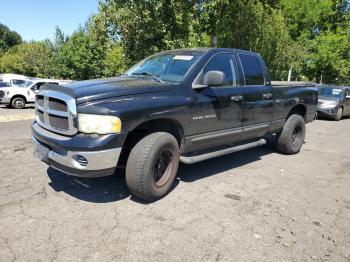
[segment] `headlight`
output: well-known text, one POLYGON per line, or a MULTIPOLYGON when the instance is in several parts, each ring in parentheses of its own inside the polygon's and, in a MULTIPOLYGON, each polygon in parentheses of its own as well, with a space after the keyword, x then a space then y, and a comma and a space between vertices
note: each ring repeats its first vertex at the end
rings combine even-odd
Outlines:
POLYGON ((121 131, 121 119, 115 116, 100 115, 84 114, 78 114, 78 125, 79 131, 83 133, 87 133, 92 134, 90 133, 99 134, 120 133, 121 131))
POLYGON ((337 106, 337 102, 323 102, 320 106, 320 107, 325 108, 333 108, 337 106))

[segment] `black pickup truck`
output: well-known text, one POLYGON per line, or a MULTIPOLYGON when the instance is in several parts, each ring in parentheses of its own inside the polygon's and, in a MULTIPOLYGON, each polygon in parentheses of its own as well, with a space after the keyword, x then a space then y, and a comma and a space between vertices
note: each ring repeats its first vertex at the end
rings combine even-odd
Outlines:
POLYGON ((278 150, 286 154, 294 154, 299 152, 304 142, 305 132, 305 123, 311 122, 315 117, 318 95, 317 89, 304 85, 295 86, 285 85, 271 86, 267 67, 259 54, 241 50, 216 48, 208 49, 199 49, 183 49, 161 52, 143 60, 118 78, 102 79, 78 82, 62 85, 49 84, 42 86, 36 98, 36 118, 32 125, 33 141, 36 146, 35 155, 53 168, 74 176, 91 177, 111 175, 115 173, 117 166, 124 166, 127 185, 133 195, 149 201, 158 199, 168 192, 176 176, 179 162, 189 164, 264 144, 268 141, 274 141, 278 150))

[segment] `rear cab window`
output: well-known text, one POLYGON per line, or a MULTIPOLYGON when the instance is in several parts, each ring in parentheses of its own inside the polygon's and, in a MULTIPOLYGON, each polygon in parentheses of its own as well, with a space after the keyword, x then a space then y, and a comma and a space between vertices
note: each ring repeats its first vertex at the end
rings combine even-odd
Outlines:
POLYGON ((242 66, 245 82, 245 85, 251 86, 256 85, 265 85, 265 81, 263 71, 261 67, 260 63, 256 56, 248 54, 239 53, 238 55, 240 62, 242 66))

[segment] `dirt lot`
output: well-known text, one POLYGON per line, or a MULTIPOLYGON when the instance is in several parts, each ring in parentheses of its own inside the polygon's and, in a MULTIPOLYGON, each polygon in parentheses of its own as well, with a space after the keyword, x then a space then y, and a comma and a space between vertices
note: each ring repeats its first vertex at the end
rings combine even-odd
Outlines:
POLYGON ((75 179, 50 169, 32 157, 33 148, 30 141, 30 120, 16 121, 16 116, 24 112, 0 108, 0 116, 11 115, 10 119, 0 122, 0 261, 182 261, 350 261, 350 119, 339 122, 317 121, 307 126, 306 142, 300 154, 292 156, 281 155, 265 146, 189 166, 181 165, 176 186, 170 194, 156 203, 145 204, 130 196, 123 178, 118 176, 96 179, 75 179))

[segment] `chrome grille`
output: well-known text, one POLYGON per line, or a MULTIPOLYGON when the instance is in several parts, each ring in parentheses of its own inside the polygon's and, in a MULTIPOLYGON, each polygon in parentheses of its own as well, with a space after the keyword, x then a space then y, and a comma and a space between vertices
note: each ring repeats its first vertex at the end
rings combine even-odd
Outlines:
POLYGON ((69 124, 68 117, 63 117, 51 115, 49 115, 49 122, 51 126, 52 127, 56 129, 62 130, 65 131, 69 130, 69 124))
POLYGON ((67 111, 67 105, 64 101, 56 99, 57 98, 49 98, 49 109, 60 111, 64 111, 63 112, 67 111))
POLYGON ((51 131, 62 134, 69 135, 73 135, 77 133, 77 125, 76 123, 77 119, 76 106, 75 99, 67 94, 52 90, 47 89, 39 92, 39 93, 36 97, 36 120, 39 125, 51 131))
POLYGON ((44 97, 40 95, 37 96, 37 101, 38 105, 43 106, 44 106, 44 97))

